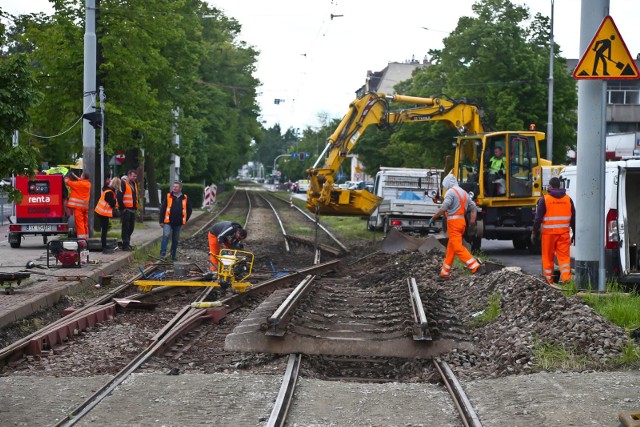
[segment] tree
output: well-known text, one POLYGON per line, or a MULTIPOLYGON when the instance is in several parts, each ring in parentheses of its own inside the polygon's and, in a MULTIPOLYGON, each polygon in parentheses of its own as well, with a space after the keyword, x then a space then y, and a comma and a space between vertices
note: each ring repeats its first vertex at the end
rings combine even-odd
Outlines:
MULTIPOLYGON (((486 130, 515 130, 528 129, 533 122, 539 130, 546 129, 547 120, 549 37, 549 20, 538 14, 530 23, 528 9, 523 6, 514 6, 509 0, 482 0, 472 6, 477 17, 461 17, 454 31, 444 39, 444 49, 429 51, 434 65, 417 69, 411 79, 396 85, 396 93, 425 97, 446 96, 478 105, 483 113, 483 122, 486 130)), ((441 123, 428 122, 402 126, 397 132, 390 134, 371 129, 366 131, 354 151, 358 153, 368 173, 373 173, 380 165, 395 166, 443 167, 446 156, 452 154, 451 141, 458 134, 441 123)), ((575 144, 575 137, 577 97, 575 83, 566 68, 566 60, 559 56, 559 46, 554 46, 556 54, 554 61, 554 158, 564 158, 567 149, 575 144)))
MULTIPOLYGON (((35 82, 30 74, 27 60, 23 54, 0 58, 0 110, 0 173, 3 178, 15 173, 22 173, 26 171, 31 175, 37 167, 36 157, 37 151, 32 147, 24 145, 13 146, 12 141, 13 132, 24 127, 30 122, 29 108, 35 106, 41 98, 41 94, 35 89, 35 82)), ((8 192, 10 200, 21 198, 20 193, 12 188, 3 188, 3 191, 8 192)), ((0 38, 4 41, 4 34, 0 32, 0 38)))

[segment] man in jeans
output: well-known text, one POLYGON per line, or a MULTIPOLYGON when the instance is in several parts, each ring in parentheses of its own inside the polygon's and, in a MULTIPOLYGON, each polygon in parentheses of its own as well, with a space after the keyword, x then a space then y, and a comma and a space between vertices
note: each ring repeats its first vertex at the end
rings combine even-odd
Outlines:
POLYGON ((160 251, 160 255, 163 259, 166 255, 169 238, 171 235, 171 260, 177 261, 177 250, 181 228, 189 219, 192 213, 192 208, 186 194, 182 194, 182 186, 179 182, 175 182, 172 187, 172 191, 168 193, 161 206, 159 222, 161 227, 163 227, 163 233, 160 251))
POLYGON ((122 249, 125 251, 132 251, 133 249, 130 244, 130 239, 135 227, 135 219, 138 207, 138 195, 137 174, 136 170, 131 169, 125 177, 121 181, 121 187, 117 194, 118 205, 119 205, 121 211, 122 239, 122 249))

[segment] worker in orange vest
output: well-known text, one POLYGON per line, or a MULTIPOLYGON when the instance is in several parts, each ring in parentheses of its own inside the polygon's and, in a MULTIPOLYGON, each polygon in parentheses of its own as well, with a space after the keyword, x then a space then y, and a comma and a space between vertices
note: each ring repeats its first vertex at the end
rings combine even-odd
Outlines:
POLYGON ((91 185, 88 172, 83 172, 79 179, 72 171, 69 175, 74 179, 68 178, 64 179, 71 192, 68 200, 67 207, 72 209, 75 220, 76 232, 77 238, 82 239, 89 239, 89 221, 88 214, 91 192, 91 185))
POLYGON ((116 191, 120 188, 121 182, 120 178, 114 177, 109 183, 103 187, 101 197, 94 210, 96 217, 100 224, 101 230, 101 241, 102 253, 109 254, 115 251, 111 248, 107 248, 107 236, 110 218, 114 216, 114 211, 117 205, 116 191))
POLYGON ((571 198, 566 194, 566 190, 560 188, 560 180, 556 177, 549 179, 548 188, 548 193, 538 200, 531 239, 533 244, 539 243, 541 233, 542 259, 542 272, 547 283, 554 284, 554 254, 557 260, 560 271, 560 278, 561 282, 571 281, 570 246, 575 240, 575 207, 571 198))
POLYGON ((429 226, 432 227, 436 219, 444 215, 447 221, 446 226, 449 239, 447 245, 445 258, 441 268, 439 281, 447 281, 450 277, 456 255, 470 271, 475 274, 482 274, 486 272, 484 266, 479 263, 463 245, 463 237, 467 226, 466 221, 465 214, 470 211, 470 223, 475 226, 477 212, 475 203, 471 199, 466 191, 459 186, 456 178, 453 174, 449 174, 443 180, 442 185, 446 191, 443 202, 440 209, 432 217, 429 222, 429 226))
POLYGON ((132 251, 133 249, 129 243, 135 227, 135 219, 138 207, 138 196, 137 173, 135 169, 130 169, 126 176, 122 178, 120 188, 117 194, 118 204, 121 214, 121 226, 122 250, 127 251, 132 251))
POLYGON ((163 227, 163 233, 160 251, 160 255, 163 259, 166 255, 169 238, 171 235, 171 260, 177 261, 177 250, 181 228, 189 219, 192 213, 192 208, 188 199, 187 195, 182 192, 182 184, 176 181, 172 187, 172 191, 168 193, 160 208, 160 219, 159 217, 160 226, 163 227))

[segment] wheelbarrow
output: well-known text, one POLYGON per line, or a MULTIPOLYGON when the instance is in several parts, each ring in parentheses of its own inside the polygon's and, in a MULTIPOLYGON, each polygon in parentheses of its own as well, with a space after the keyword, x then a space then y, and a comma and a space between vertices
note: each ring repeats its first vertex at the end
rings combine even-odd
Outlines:
POLYGON ((30 277, 30 273, 24 272, 14 272, 12 273, 0 272, 0 287, 4 288, 6 294, 13 294, 15 289, 19 286, 22 281, 30 277))

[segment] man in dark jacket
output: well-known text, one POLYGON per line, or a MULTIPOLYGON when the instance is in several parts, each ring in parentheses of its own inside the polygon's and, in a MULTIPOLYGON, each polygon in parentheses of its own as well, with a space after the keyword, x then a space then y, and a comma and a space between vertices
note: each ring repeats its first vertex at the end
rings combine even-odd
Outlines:
POLYGON ((177 261, 177 250, 181 228, 189 219, 192 213, 192 208, 187 196, 182 193, 182 186, 179 182, 175 182, 172 187, 172 191, 168 193, 161 206, 159 219, 160 225, 163 229, 163 233, 160 251, 160 256, 164 258, 166 254, 169 238, 171 235, 171 260, 177 261))
POLYGON ((211 228, 208 234, 208 239, 210 255, 210 260, 211 264, 210 269, 216 272, 218 261, 214 255, 218 255, 221 247, 235 249, 242 249, 243 247, 240 242, 247 237, 247 232, 239 223, 228 221, 224 221, 214 224, 211 228))
POLYGON ((538 243, 541 233, 542 259, 542 272, 546 281, 550 284, 554 282, 554 254, 557 259, 561 275, 561 282, 571 281, 570 246, 575 240, 575 208, 572 199, 566 194, 566 190, 560 188, 560 179, 554 176, 548 183, 548 194, 542 197, 538 201, 531 239, 533 244, 538 243), (569 235, 571 230, 573 234, 569 235))

